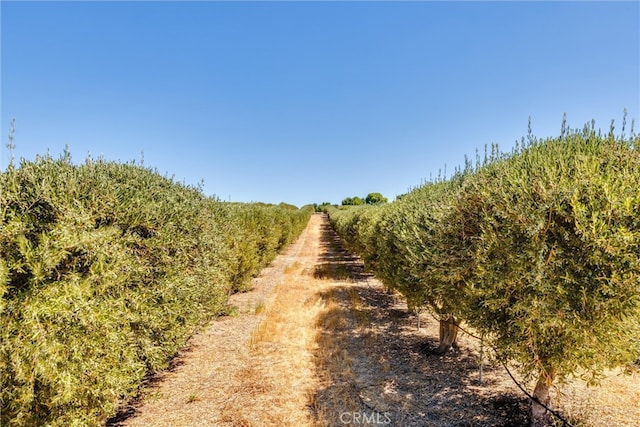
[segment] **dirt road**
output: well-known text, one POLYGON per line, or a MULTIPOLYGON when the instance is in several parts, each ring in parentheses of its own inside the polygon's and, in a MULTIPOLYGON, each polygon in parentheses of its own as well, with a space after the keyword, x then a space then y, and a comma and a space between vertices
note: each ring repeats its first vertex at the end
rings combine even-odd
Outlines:
MULTIPOLYGON (((401 298, 386 291, 376 279, 365 273, 361 261, 345 252, 324 215, 314 215, 300 238, 255 280, 253 291, 232 296, 231 303, 237 307, 237 315, 221 318, 190 340, 189 347, 176 358, 171 369, 154 378, 137 402, 110 422, 111 426, 306 426, 380 425, 403 426, 519 426, 527 424, 527 401, 501 367, 483 360, 483 382, 479 382, 479 346, 475 339, 463 334, 459 338, 459 348, 444 356, 431 355, 428 349, 435 347, 438 334, 437 323, 427 314, 422 315, 419 330, 415 314, 410 313, 401 298)), ((637 411, 614 419, 616 426, 629 417, 640 416, 637 411)), ((586 416, 588 410, 579 406, 580 416, 586 416)))

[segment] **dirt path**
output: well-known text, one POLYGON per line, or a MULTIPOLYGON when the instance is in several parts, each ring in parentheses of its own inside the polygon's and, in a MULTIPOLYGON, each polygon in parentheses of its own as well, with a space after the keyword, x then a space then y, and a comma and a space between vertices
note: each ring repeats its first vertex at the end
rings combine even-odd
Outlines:
MULTIPOLYGON (((231 302, 238 307, 238 315, 213 321, 207 329, 190 340, 189 347, 177 357, 172 369, 156 377, 135 404, 110 426, 333 426, 354 425, 429 426, 519 426, 527 424, 527 401, 501 368, 485 360, 483 364, 483 382, 479 383, 479 346, 475 340, 463 334, 459 338, 460 348, 443 357, 430 354, 429 350, 437 345, 438 325, 429 315, 421 315, 421 329, 402 300, 386 291, 377 280, 365 273, 361 262, 344 251, 324 215, 314 215, 298 241, 294 244, 254 281, 254 290, 233 296, 231 302)), ((640 412, 633 403, 640 395, 640 387, 635 396, 625 389, 626 413, 607 420, 610 425, 632 425, 640 416, 640 412)), ((594 411, 579 405, 573 405, 575 415, 587 419, 594 411)), ((621 382, 638 381, 637 376, 621 382)))

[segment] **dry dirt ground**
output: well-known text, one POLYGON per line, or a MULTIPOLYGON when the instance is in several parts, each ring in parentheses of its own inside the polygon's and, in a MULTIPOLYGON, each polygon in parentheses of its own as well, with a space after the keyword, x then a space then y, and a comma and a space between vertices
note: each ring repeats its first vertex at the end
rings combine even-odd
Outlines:
MULTIPOLYGON (((500 365, 491 361, 490 354, 482 358, 482 383, 480 379, 480 347, 477 340, 463 333, 459 337, 459 348, 442 357, 429 351, 437 346, 438 324, 429 314, 422 314, 419 329, 416 315, 409 312, 401 298, 389 292, 374 278, 365 272, 361 261, 345 252, 324 215, 314 215, 299 240, 256 278, 252 292, 234 295, 231 301, 238 309, 238 315, 218 319, 190 340, 189 345, 174 360, 170 369, 154 377, 142 391, 140 397, 109 422, 110 426, 308 426, 380 425, 401 426, 522 426, 528 423, 528 401, 500 365)), ((587 388, 577 381, 555 390, 555 403, 575 426, 640 426, 640 374, 635 372, 628 375, 614 373, 598 388, 587 388)))

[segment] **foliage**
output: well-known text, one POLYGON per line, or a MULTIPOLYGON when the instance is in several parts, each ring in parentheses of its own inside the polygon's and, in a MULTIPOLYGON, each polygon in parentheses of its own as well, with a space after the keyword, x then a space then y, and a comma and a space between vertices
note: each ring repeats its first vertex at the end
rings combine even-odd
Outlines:
POLYGON ((0 425, 100 425, 114 413, 119 403, 133 394, 145 376, 163 367, 194 330, 223 310, 228 293, 248 287, 250 278, 301 231, 313 209, 309 206, 299 210, 286 206, 228 204, 203 196, 198 189, 179 184, 143 167, 89 159, 77 167, 66 152, 62 158, 40 157, 32 162, 23 160, 17 168, 11 165, 0 176, 0 389, 0 425))
POLYGON ((451 178, 424 184, 388 205, 328 210, 332 224, 349 249, 360 254, 368 267, 388 286, 399 290, 412 306, 426 306, 442 316, 453 315, 477 328, 497 351, 501 359, 518 365, 525 377, 537 377, 539 386, 573 374, 583 374, 595 381, 604 368, 631 362, 640 352, 640 220, 640 139, 633 134, 626 138, 596 132, 593 123, 580 130, 562 130, 561 137, 538 140, 531 135, 510 154, 500 153, 495 146, 483 163, 472 167, 469 162, 451 178))
POLYGON ((363 199, 357 196, 345 198, 341 203, 342 206, 349 206, 372 205, 379 205, 387 203, 389 200, 380 193, 374 192, 375 193, 370 193, 363 199))
POLYGON ((344 206, 356 206, 365 204, 364 200, 357 196, 353 196, 355 197, 347 197, 340 203, 344 206))
POLYGON ((388 199, 385 197, 380 193, 374 192, 376 193, 370 193, 366 196, 365 201, 366 204, 371 205, 378 205, 388 203, 388 199))
POLYGON ((634 148, 631 141, 599 136, 591 127, 582 132, 557 139, 534 141, 530 147, 504 161, 497 162, 482 170, 465 186, 451 215, 444 223, 449 227, 464 218, 469 244, 463 245, 459 233, 450 241, 456 249, 448 253, 459 263, 462 250, 473 254, 473 261, 465 260, 466 271, 462 275, 467 284, 468 322, 487 332, 503 356, 517 362, 526 374, 562 377, 575 372, 585 372, 594 377, 604 368, 630 361, 639 352, 637 322, 629 321, 640 317, 640 152, 634 148))
POLYGON ((333 205, 329 202, 323 202, 320 204, 314 204, 315 213, 316 212, 324 212, 326 207, 331 206, 333 205))

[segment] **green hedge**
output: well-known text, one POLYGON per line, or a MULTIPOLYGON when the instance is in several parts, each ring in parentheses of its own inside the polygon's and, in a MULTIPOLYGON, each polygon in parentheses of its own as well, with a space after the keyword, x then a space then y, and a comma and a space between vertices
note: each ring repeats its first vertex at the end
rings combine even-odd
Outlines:
POLYGON ((14 426, 41 425, 99 425, 116 412, 118 405, 134 393, 145 376, 164 367, 191 334, 206 321, 222 312, 229 294, 247 288, 252 277, 301 232, 314 208, 309 206, 299 210, 287 205, 278 206, 223 203, 202 195, 198 189, 178 184, 151 170, 131 164, 89 160, 76 167, 67 155, 59 159, 44 157, 10 166, 0 176, 0 382, 0 425, 14 426))
POLYGON ((361 254, 367 264, 386 285, 395 288, 406 296, 410 304, 427 307, 444 318, 451 316, 475 327, 496 350, 500 359, 516 364, 525 376, 538 378, 535 395, 544 401, 550 384, 571 374, 582 374, 593 380, 606 368, 627 363, 640 353, 640 138, 603 135, 590 125, 579 131, 566 132, 561 137, 542 140, 532 139, 508 154, 495 153, 482 164, 459 171, 450 179, 425 184, 388 206, 328 210, 333 225, 350 249, 361 254))

